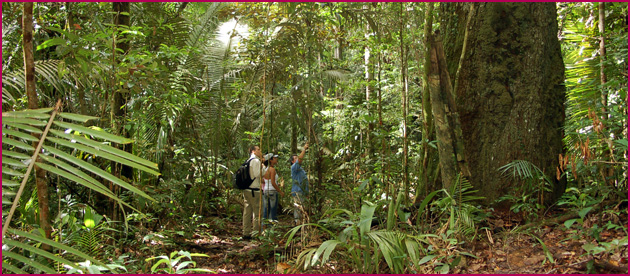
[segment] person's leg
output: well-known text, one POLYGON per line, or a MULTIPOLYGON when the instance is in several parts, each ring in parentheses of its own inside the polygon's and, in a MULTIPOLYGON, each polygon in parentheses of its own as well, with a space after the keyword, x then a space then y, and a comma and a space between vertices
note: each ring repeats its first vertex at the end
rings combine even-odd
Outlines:
POLYGON ((299 223, 302 217, 302 194, 300 193, 292 193, 293 198, 294 216, 294 221, 296 225, 299 223))
MULTIPOLYGON (((252 200, 251 204, 253 212, 253 231, 258 233, 259 235, 261 231, 261 226, 259 216, 261 200, 261 191, 255 191, 252 200)), ((251 192, 250 190, 250 194, 251 196, 251 192)))
POLYGON ((277 219, 278 193, 275 191, 271 191, 269 194, 269 208, 270 210, 269 215, 269 219, 273 220, 277 220, 277 219))
POLYGON ((269 219, 269 215, 270 209, 269 205, 270 203, 270 196, 269 192, 265 192, 264 194, 263 192, 263 219, 269 219))
POLYGON ((262 205, 263 203, 263 215, 261 223, 262 223, 262 230, 264 230, 266 226, 266 222, 267 220, 271 220, 271 203, 273 196, 270 191, 268 191, 263 193, 263 200, 262 205))
POLYGON ((242 192, 244 200, 243 213, 242 222, 243 220, 243 235, 244 237, 251 236, 252 226, 252 220, 253 210, 251 202, 253 201, 253 198, 250 190, 243 190, 242 192))

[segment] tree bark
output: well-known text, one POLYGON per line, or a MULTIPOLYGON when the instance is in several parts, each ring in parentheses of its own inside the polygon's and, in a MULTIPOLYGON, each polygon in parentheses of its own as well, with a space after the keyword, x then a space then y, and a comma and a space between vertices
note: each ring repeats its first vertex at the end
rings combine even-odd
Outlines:
MULTIPOLYGON (((369 44, 364 47, 364 55, 365 77, 366 82, 365 93, 365 100, 367 112, 370 117, 373 113, 373 110, 371 102, 375 89, 374 80, 375 82, 375 54, 371 49, 369 44)), ((369 120, 366 132, 366 145, 365 152, 368 157, 372 154, 373 150, 373 143, 372 134, 374 130, 374 124, 372 120, 369 120)), ((379 30, 370 28, 370 24, 365 23, 365 27, 366 31, 365 37, 366 41, 370 41, 369 40, 370 33, 377 33, 379 30)), ((371 5, 364 5, 364 8, 370 11, 371 5)))
POLYGON ((438 163, 432 161, 437 159, 437 152, 428 143, 436 139, 434 123, 432 111, 429 83, 428 83, 431 58, 430 51, 431 50, 429 37, 432 32, 433 16, 434 4, 430 2, 425 4, 426 6, 424 28, 423 32, 424 36, 423 42, 425 48, 423 60, 418 62, 424 64, 424 70, 422 74, 423 78, 422 105, 423 124, 422 133, 423 150, 422 165, 423 193, 423 197, 416 196, 416 201, 421 199, 429 193, 440 188, 436 184, 435 178, 429 178, 433 175, 432 172, 437 170, 438 163))
MULTIPOLYGON (((564 84, 564 66, 557 34, 557 15, 554 3, 477 3, 468 27, 467 49, 463 56, 457 87, 457 107, 461 118, 465 152, 472 174, 470 181, 490 203, 509 192, 512 187, 501 175, 498 168, 516 159, 528 160, 540 168, 554 180, 557 163, 557 156, 563 152, 563 134, 565 89, 564 84)), ((451 76, 457 70, 463 45, 466 20, 455 20, 466 18, 470 10, 467 3, 449 3, 441 5, 443 13, 447 18, 441 26, 444 36, 450 40, 445 43, 451 76)), ((563 194, 566 179, 554 183, 553 193, 545 196, 548 204, 563 194)))
POLYGON ((463 146, 460 123, 450 81, 450 76, 447 70, 445 57, 441 39, 439 35, 432 35, 429 39, 431 63, 430 63, 428 80, 430 93, 431 103, 436 129, 436 134, 438 141, 439 163, 441 167, 441 172, 443 188, 449 189, 455 184, 458 174, 463 174, 465 177, 470 175, 463 154, 463 146))
MULTIPOLYGON (((111 117, 112 129, 118 134, 129 139, 129 132, 124 128, 127 110, 126 108, 128 93, 125 88, 118 85, 118 78, 113 75, 114 83, 112 87, 111 108, 111 117)), ((126 40, 121 41, 117 39, 119 35, 124 39, 126 35, 120 35, 121 31, 119 26, 123 26, 129 29, 130 23, 130 2, 113 2, 113 22, 117 29, 114 35, 114 46, 113 63, 116 64, 123 59, 118 57, 116 49, 120 49, 123 54, 127 53, 130 48, 130 43, 126 40)), ((112 175, 124 177, 130 182, 133 178, 133 169, 128 166, 112 162, 112 175)), ((117 204, 110 200, 112 207, 112 214, 111 215, 114 220, 118 220, 117 204)), ((120 149, 130 153, 132 152, 132 144, 117 145, 120 149)), ((110 189, 116 193, 118 188, 115 186, 110 185, 110 189)), ((115 70, 112 74, 117 74, 115 70)))
MULTIPOLYGON (((33 50, 33 3, 24 2, 23 7, 23 16, 22 20, 23 32, 23 50, 25 74, 25 83, 28 105, 28 109, 35 109, 39 108, 38 97, 36 92, 35 79, 35 70, 33 50)), ((46 171, 41 169, 35 165, 35 179, 38 199, 40 227, 44 230, 46 238, 51 239, 52 229, 50 223, 50 212, 48 186, 46 178, 46 171)), ((47 251, 51 251, 53 249, 48 245, 42 243, 42 248, 47 251)), ((40 134, 33 133, 33 136, 39 140, 40 134)), ((38 142, 33 142, 33 146, 37 147, 38 142)), ((39 156, 37 162, 41 162, 39 156)))
MULTIPOLYGON (((112 101, 112 125, 114 130, 122 136, 129 138, 129 133, 124 128, 125 120, 127 111, 126 106, 128 98, 128 92, 124 91, 122 87, 114 86, 112 101)), ((129 14, 130 10, 130 2, 113 2, 114 18, 113 18, 115 26, 123 26, 126 28, 130 28, 130 18, 129 14)), ((122 41, 116 40, 115 48, 122 50, 123 55, 130 50, 130 45, 128 41, 122 41)), ((131 167, 127 166, 122 166, 120 170, 120 175, 130 179, 133 177, 133 171, 131 167)), ((131 144, 127 144, 123 145, 119 145, 120 148, 130 153, 132 152, 131 144)), ((125 38, 126 34, 121 36, 125 38)), ((122 61, 122 58, 117 59, 122 61)))
MULTIPOLYGON (((607 82, 605 71, 605 67, 604 63, 606 59, 606 52, 604 31, 605 31, 605 2, 600 2, 598 7, 599 9, 599 19, 598 26, 600 37, 600 46, 599 50, 600 60, 600 80, 602 86, 607 82)), ((601 96, 602 110, 605 117, 603 118, 608 119, 607 112, 607 105, 608 101, 607 97, 608 97, 606 90, 602 87, 601 92, 601 96)))
MULTIPOLYGON (((407 52, 404 41, 404 3, 400 3, 400 25, 399 33, 401 65, 401 86, 402 106, 403 128, 403 155, 402 157, 403 179, 404 188, 407 195, 409 191, 408 166, 408 132, 407 125, 408 103, 407 66, 407 52)), ((406 204, 408 200, 408 197, 404 197, 406 204)))

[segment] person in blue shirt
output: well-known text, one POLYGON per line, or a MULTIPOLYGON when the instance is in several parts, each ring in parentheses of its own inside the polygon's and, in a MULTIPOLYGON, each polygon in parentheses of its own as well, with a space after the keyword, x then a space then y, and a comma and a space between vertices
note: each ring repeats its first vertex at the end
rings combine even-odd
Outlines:
POLYGON ((293 199, 294 215, 294 221, 296 226, 302 218, 302 212, 305 212, 303 207, 304 205, 305 197, 308 193, 308 178, 306 173, 301 164, 303 160, 305 153, 309 146, 307 141, 304 146, 300 154, 299 155, 293 154, 290 159, 291 165, 291 171, 292 185, 291 194, 293 199))

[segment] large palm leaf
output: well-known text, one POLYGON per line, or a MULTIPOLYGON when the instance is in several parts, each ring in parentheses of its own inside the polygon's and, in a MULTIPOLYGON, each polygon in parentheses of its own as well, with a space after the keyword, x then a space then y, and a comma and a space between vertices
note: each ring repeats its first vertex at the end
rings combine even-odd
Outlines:
MULTIPOLYGON (((3 214, 3 257, 3 268, 16 273, 26 273, 24 265, 15 265, 23 262, 25 257, 19 252, 30 251, 37 255, 78 268, 77 264, 28 245, 24 240, 34 240, 74 254, 83 259, 102 265, 102 263, 79 251, 35 235, 15 229, 10 229, 11 219, 17 207, 21 195, 35 164, 39 168, 106 196, 120 204, 135 210, 133 207, 120 199, 102 183, 110 182, 140 196, 153 200, 150 196, 132 185, 85 161, 78 157, 79 153, 85 153, 129 166, 158 176, 156 164, 110 146, 111 142, 123 144, 133 142, 128 139, 110 134, 100 130, 85 127, 68 121, 83 122, 97 118, 75 114, 58 112, 62 102, 59 101, 55 109, 49 108, 2 113, 2 142, 3 146, 2 171, 2 193, 3 205, 11 205, 10 211, 3 214), (29 133, 38 133, 40 138, 33 137, 29 133), (37 146, 33 147, 30 142, 36 142, 37 146)), ((52 272, 42 263, 35 263, 31 260, 26 264, 42 272, 52 272)))
POLYGON ((207 68, 220 68, 220 59, 213 59, 211 53, 215 50, 209 42, 215 34, 218 23, 217 14, 223 3, 214 3, 206 4, 207 8, 200 18, 195 18, 194 22, 183 17, 179 16, 175 18, 167 17, 168 12, 165 5, 146 4, 145 9, 151 10, 160 18, 168 18, 169 24, 168 32, 160 33, 165 38, 153 43, 154 39, 148 42, 150 45, 166 41, 171 45, 183 51, 179 58, 168 61, 173 70, 168 76, 168 82, 159 90, 155 90, 156 95, 148 101, 139 101, 144 105, 143 112, 147 116, 141 116, 137 136, 153 144, 155 149, 153 157, 156 161, 160 159, 167 142, 176 130, 177 126, 185 123, 187 119, 183 118, 183 114, 190 114, 191 108, 193 114, 208 114, 205 109, 195 113, 196 104, 187 101, 192 98, 197 98, 206 84, 213 82, 204 80, 204 72, 208 71, 207 68), (165 97, 170 101, 167 105, 161 100, 165 97))

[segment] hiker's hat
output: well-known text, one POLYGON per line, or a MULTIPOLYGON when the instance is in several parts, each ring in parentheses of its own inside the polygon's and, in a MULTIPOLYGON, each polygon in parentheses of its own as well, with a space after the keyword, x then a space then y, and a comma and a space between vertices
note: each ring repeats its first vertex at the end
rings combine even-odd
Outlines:
POLYGON ((269 153, 265 155, 264 158, 266 160, 271 160, 271 159, 279 157, 277 154, 271 153, 269 153))

